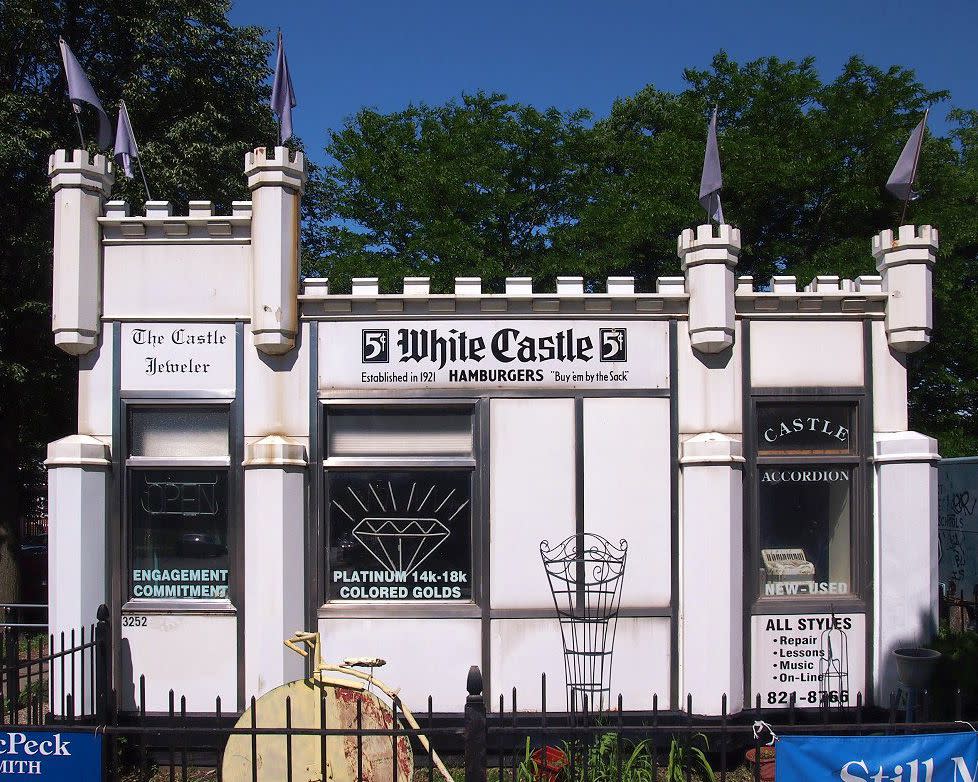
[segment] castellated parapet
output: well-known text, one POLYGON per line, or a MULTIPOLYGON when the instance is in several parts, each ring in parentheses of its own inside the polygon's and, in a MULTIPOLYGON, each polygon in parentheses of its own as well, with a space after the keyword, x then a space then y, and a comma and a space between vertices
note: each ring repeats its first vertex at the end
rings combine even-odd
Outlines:
POLYGON ((98 342, 101 313, 101 289, 102 249, 98 219, 101 214, 103 201, 108 195, 114 179, 113 167, 103 154, 92 157, 85 150, 58 150, 49 159, 51 187, 55 194, 52 323, 55 344, 67 353, 80 356, 92 350, 98 342))
POLYGON ((678 238, 677 249, 686 278, 686 290, 689 295, 689 336, 693 348, 704 353, 718 353, 732 346, 734 341, 734 273, 741 247, 740 230, 726 224, 716 226, 705 224, 697 227, 695 232, 691 229, 684 230, 678 238))
POLYGON ((899 353, 916 351, 929 341, 933 318, 930 302, 937 231, 927 226, 884 231, 874 238, 873 251, 881 276, 865 275, 851 281, 821 274, 805 285, 792 276, 778 276, 758 287, 750 277, 735 277, 742 242, 739 230, 729 225, 703 225, 682 232, 676 244, 684 275, 659 277, 651 290, 637 290, 633 277, 609 277, 606 285, 563 276, 548 288, 528 277, 507 278, 503 293, 490 293, 484 279, 459 277, 451 290, 433 290, 428 278, 406 278, 398 290, 382 290, 376 277, 355 278, 351 294, 334 294, 326 280, 309 279, 298 285, 300 202, 307 176, 304 156, 281 147, 256 149, 245 156, 245 173, 253 198, 233 203, 229 214, 217 214, 211 201, 191 200, 187 213, 179 216, 168 201, 149 201, 141 214, 133 214, 125 201, 106 201, 115 173, 106 157, 58 150, 49 165, 55 198, 54 299, 53 327, 57 346, 78 356, 98 345, 101 320, 217 320, 246 322, 255 348, 265 354, 287 354, 295 345, 299 307, 310 316, 351 313, 419 317, 452 313, 477 316, 604 313, 685 318, 692 349, 701 354, 720 353, 735 343, 735 318, 802 315, 885 316, 888 345, 899 353))
POLYGON ((883 230, 872 239, 872 252, 883 281, 883 288, 889 296, 886 318, 886 333, 891 348, 904 353, 916 352, 929 344, 933 323, 932 296, 932 276, 939 240, 938 230, 929 226, 902 225, 895 236, 891 229, 883 230))

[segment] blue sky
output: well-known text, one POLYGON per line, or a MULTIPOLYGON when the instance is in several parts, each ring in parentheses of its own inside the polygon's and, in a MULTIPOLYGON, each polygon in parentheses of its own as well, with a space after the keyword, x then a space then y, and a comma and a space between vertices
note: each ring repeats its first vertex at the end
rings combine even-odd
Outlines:
POLYGON ((931 128, 939 133, 946 129, 944 117, 951 106, 978 107, 978 61, 974 36, 978 29, 978 1, 841 0, 762 2, 755 0, 644 1, 468 0, 348 0, 345 4, 328 0, 234 0, 233 22, 283 30, 298 103, 293 120, 313 159, 322 160, 327 128, 335 128, 364 105, 391 112, 414 102, 438 103, 478 89, 502 92, 522 102, 568 110, 584 107, 603 117, 616 97, 631 95, 650 82, 662 89, 681 90, 684 67, 706 68, 719 48, 741 61, 768 55, 797 59, 812 54, 823 77, 833 78, 850 55, 859 54, 875 66, 906 65, 931 89, 949 88, 953 99, 932 112, 931 128))

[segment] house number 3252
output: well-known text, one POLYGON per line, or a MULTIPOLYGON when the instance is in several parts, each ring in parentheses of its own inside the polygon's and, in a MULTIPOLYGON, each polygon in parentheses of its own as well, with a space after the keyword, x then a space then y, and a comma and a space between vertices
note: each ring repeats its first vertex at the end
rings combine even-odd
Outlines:
POLYGON ((142 616, 126 615, 122 617, 122 627, 147 627, 147 616, 142 616))

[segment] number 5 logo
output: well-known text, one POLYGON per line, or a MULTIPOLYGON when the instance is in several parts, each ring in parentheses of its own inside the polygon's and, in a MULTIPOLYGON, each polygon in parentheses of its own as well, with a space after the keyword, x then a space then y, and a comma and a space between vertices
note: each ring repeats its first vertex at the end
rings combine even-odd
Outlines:
POLYGON ((383 330, 370 330, 364 329, 362 332, 362 359, 363 363, 389 363, 389 331, 385 329, 383 330))
POLYGON ((623 362, 627 360, 627 329, 623 328, 612 328, 608 329, 600 329, 600 361, 605 362, 623 362))

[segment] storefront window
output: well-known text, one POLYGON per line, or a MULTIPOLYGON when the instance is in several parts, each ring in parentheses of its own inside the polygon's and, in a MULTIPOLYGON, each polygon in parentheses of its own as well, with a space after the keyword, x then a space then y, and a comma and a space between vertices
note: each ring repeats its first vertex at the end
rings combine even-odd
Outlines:
POLYGON ((824 595, 848 594, 850 589, 851 495, 851 470, 844 466, 829 464, 796 464, 792 465, 766 465, 760 468, 758 498, 762 577, 761 594, 765 596, 824 595))
POLYGON ((132 542, 132 596, 138 598, 227 598, 229 567, 227 497, 227 470, 133 470, 130 479, 130 519, 132 542))
POLYGON ((205 407, 131 408, 129 418, 130 450, 127 467, 129 542, 129 593, 131 598, 173 599, 224 599, 228 597, 230 562, 228 538, 229 520, 229 487, 228 413, 226 407, 205 407))
POLYGON ((331 407, 326 420, 325 504, 326 510, 326 600, 331 601, 363 601, 382 603, 405 601, 471 601, 473 597, 473 484, 475 477, 472 407, 331 407))
POLYGON ((756 496, 758 527, 758 593, 760 597, 821 597, 831 599, 853 593, 854 485, 858 471, 857 439, 853 436, 854 405, 842 403, 825 405, 776 403, 757 407, 757 441, 756 496))
POLYGON ((342 600, 470 600, 472 596, 471 549, 471 473, 467 471, 442 470, 330 472, 327 478, 327 490, 331 509, 329 541, 329 577, 332 597, 342 600))

